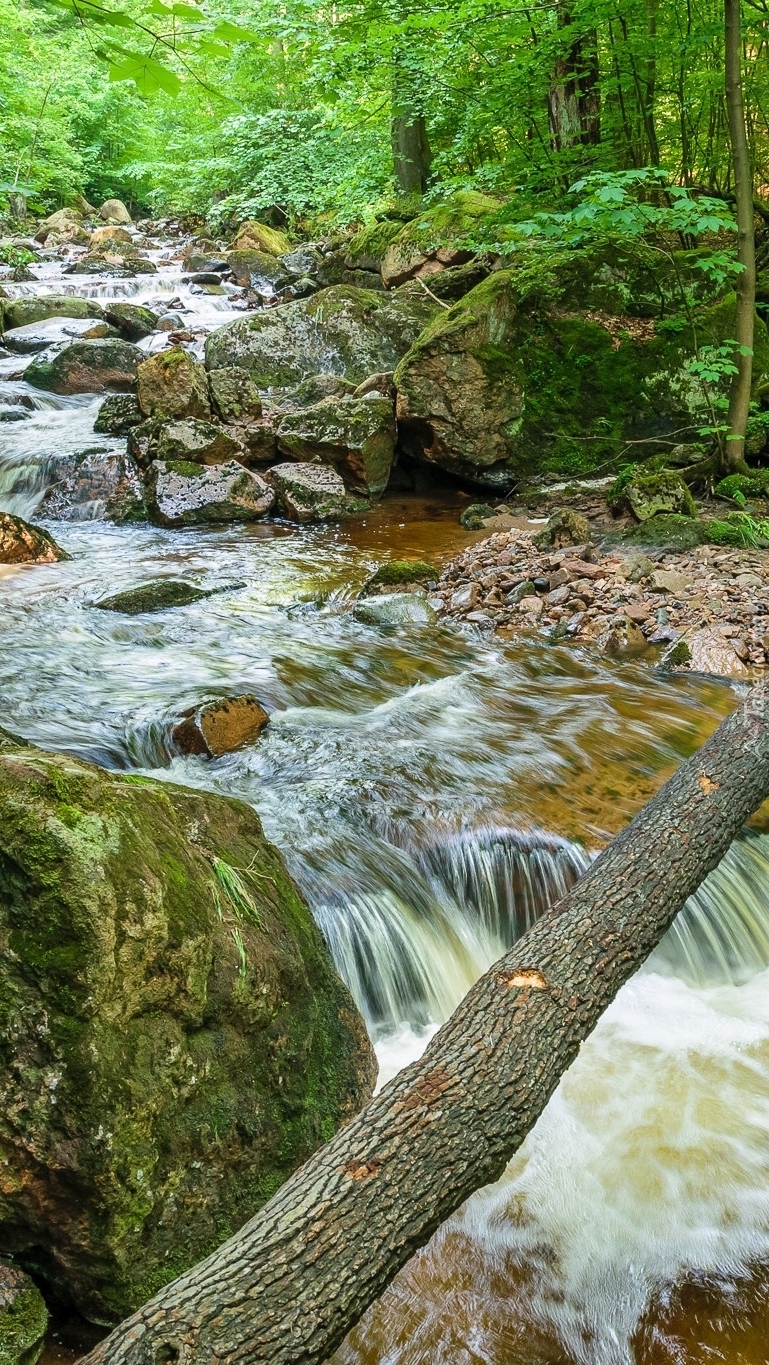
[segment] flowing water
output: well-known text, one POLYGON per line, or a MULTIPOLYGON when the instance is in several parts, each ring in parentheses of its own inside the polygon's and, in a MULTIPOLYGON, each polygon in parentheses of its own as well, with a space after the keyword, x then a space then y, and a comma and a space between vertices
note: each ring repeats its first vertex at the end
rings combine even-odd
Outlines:
MULTIPOLYGON (((478 975, 580 875, 590 859, 735 703, 730 687, 706 678, 654 675, 646 663, 617 664, 573 648, 514 643, 440 627, 376 628, 357 622, 348 608, 373 566, 394 553, 444 560, 468 540, 457 524, 460 495, 429 498, 391 497, 362 522, 302 530, 273 526, 177 533, 91 521, 50 525, 73 559, 62 564, 0 570, 0 724, 33 740, 115 768, 138 768, 164 779, 234 794, 254 804, 304 890, 376 1042, 383 1082, 418 1052, 478 975), (273 716, 257 746, 212 762, 171 756, 168 723, 186 704, 242 690, 256 692, 273 716), (165 573, 220 590, 193 606, 146 617, 123 617, 93 608, 99 597, 165 573)), ((501 1181, 474 1196, 403 1271, 338 1352, 338 1365, 706 1365, 765 1365, 769 1358, 769 837, 755 831, 737 843, 601 1021, 501 1181)), ((120 444, 92 436, 98 400, 50 398, 25 386, 18 357, 0 362, 0 404, 22 406, 28 417, 0 425, 0 507, 31 516, 62 459, 89 446, 120 444)), ((232 316, 230 299, 193 296, 170 264, 135 285, 133 298, 180 297, 206 327, 232 316)), ((53 265, 18 292, 62 289, 53 265)), ((78 291, 105 297, 129 286, 75 280, 78 291)))

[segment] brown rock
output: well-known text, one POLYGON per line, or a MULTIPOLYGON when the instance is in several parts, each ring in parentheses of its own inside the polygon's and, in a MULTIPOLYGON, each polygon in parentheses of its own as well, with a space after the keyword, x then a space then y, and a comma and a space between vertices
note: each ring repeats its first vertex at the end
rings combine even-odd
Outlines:
POLYGON ((215 758, 254 742, 268 722, 269 716, 254 695, 246 694, 240 696, 214 700, 185 713, 181 721, 171 730, 171 739, 177 751, 184 754, 205 756, 215 758))
POLYGON ((139 364, 137 371, 137 388, 139 405, 145 416, 210 418, 210 408, 207 377, 204 367, 184 350, 178 346, 153 356, 139 364))
POLYGON ((46 531, 8 513, 0 513, 0 564, 49 563, 65 560, 71 558, 56 543, 46 531))
POLYGON ((624 612, 625 616, 631 621, 637 624, 641 624, 649 618, 650 614, 650 610, 646 604, 641 603, 631 604, 625 607, 624 612))

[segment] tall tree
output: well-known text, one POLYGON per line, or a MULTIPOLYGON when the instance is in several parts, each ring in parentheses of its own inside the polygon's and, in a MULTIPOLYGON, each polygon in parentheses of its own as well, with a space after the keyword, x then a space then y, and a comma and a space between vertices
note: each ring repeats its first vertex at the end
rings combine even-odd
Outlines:
POLYGON ((732 379, 729 401, 727 438, 722 450, 722 465, 727 472, 744 466, 745 435, 749 413, 752 372, 756 279, 752 165, 745 124, 742 76, 741 0, 724 0, 725 37, 726 103, 731 144, 738 231, 738 260, 742 268, 737 279, 736 339, 739 347, 735 361, 737 370, 732 379))
POLYGON ((415 98, 411 73, 401 57, 397 53, 393 59, 392 92, 391 140, 395 178, 399 192, 405 196, 423 194, 428 186, 432 156, 424 113, 420 109, 415 98))
POLYGON ((554 149, 559 152, 582 145, 597 144, 600 140, 600 97, 598 47, 597 35, 594 29, 583 30, 574 20, 569 0, 560 0, 557 11, 557 35, 560 41, 548 97, 548 112, 550 133, 554 149))

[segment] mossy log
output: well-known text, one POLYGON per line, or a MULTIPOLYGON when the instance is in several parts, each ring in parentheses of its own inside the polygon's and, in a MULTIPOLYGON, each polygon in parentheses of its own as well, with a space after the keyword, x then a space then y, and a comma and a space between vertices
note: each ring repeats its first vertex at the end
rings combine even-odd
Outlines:
POLYGON ((577 885, 477 982, 419 1060, 403 1070, 381 1093, 299 1169, 248 1224, 208 1259, 162 1291, 87 1357, 83 1365, 210 1365, 321 1365, 408 1259, 474 1190, 499 1176, 536 1121, 582 1043, 623 984, 639 968, 691 894, 721 859, 743 824, 769 793, 769 684, 754 689, 697 754, 688 760, 592 865, 577 885))

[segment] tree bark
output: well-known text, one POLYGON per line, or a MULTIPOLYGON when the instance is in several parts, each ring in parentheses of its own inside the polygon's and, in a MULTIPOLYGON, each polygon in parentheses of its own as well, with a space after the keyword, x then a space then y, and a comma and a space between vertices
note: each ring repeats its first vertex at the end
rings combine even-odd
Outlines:
POLYGON ((478 981, 417 1062, 409 1066, 295 1174, 245 1227, 206 1260, 161 1291, 84 1359, 90 1365, 321 1365, 401 1267, 474 1190, 500 1176, 606 1007, 659 941, 682 905, 721 859, 744 822, 769 793, 769 683, 754 689, 697 754, 687 761, 600 856, 577 885, 478 981))
POLYGON ((756 279, 753 192, 753 177, 744 114, 741 65, 742 50, 740 0, 725 0, 725 48, 726 100, 735 184, 738 237, 738 261, 743 267, 736 281, 737 304, 736 335, 739 351, 735 359, 737 373, 733 376, 730 389, 727 437, 722 450, 722 466, 725 473, 744 467, 744 448, 751 393, 756 279))
POLYGON ((432 157, 424 115, 393 114, 391 125, 391 138, 395 176, 400 193, 405 196, 415 194, 422 195, 427 188, 432 157))
POLYGON ((558 6, 558 29, 565 46, 555 60, 548 99, 548 112, 550 132, 553 148, 558 152, 583 145, 596 145, 600 140, 600 94, 597 34, 594 29, 583 34, 574 23, 569 4, 561 0, 558 6))

